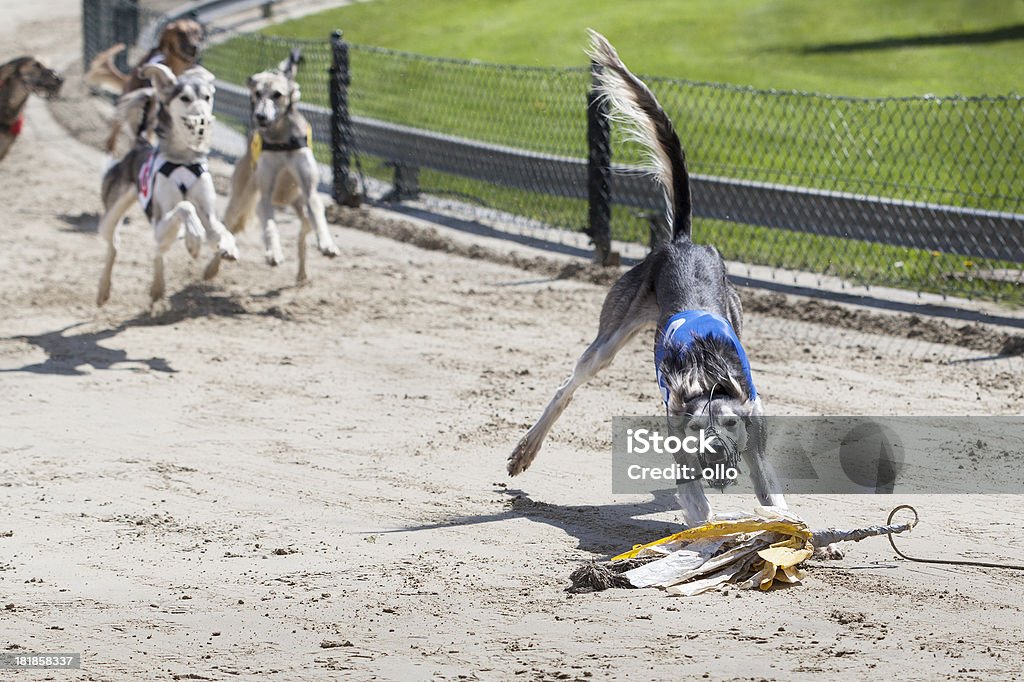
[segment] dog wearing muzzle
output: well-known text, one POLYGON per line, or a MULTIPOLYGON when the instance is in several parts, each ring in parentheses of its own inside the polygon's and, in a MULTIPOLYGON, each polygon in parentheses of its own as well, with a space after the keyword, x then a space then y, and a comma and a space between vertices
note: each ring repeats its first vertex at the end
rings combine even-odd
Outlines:
POLYGON ((208 168, 208 157, 212 143, 214 76, 203 67, 193 67, 178 77, 162 63, 143 67, 143 74, 153 82, 153 87, 137 90, 121 99, 118 107, 153 110, 157 145, 150 144, 146 129, 141 130, 132 149, 119 161, 111 164, 103 176, 102 195, 105 210, 98 229, 108 246, 97 297, 97 305, 105 304, 110 296, 112 271, 119 245, 119 231, 124 215, 137 199, 153 228, 156 247, 150 297, 154 303, 165 294, 164 255, 179 236, 183 236, 189 253, 196 258, 204 241, 213 247, 215 257, 206 268, 205 277, 210 280, 216 273, 221 259, 237 260, 238 250, 234 237, 216 217, 214 183, 208 168))
MULTIPOLYGON (((580 357, 571 376, 561 385, 537 422, 519 442, 507 462, 508 473, 514 477, 529 468, 551 428, 567 406, 576 390, 608 365, 629 340, 644 329, 656 325, 655 370, 669 423, 694 434, 703 428, 716 446, 695 463, 716 472, 705 482, 712 487, 723 488, 732 482, 723 472, 738 468, 742 459, 749 469, 755 493, 761 505, 787 508, 781 489, 766 459, 762 401, 755 388, 748 358, 741 342, 742 314, 740 298, 728 280, 724 260, 713 246, 696 245, 691 239, 692 206, 686 158, 673 124, 647 86, 627 69, 608 40, 591 30, 590 56, 599 67, 597 77, 599 94, 610 104, 613 119, 625 125, 631 138, 646 147, 649 170, 664 190, 671 235, 613 285, 602 306, 597 336, 580 357)), ((712 511, 705 492, 704 478, 677 480, 677 494, 685 525, 693 527, 711 519, 712 511)))

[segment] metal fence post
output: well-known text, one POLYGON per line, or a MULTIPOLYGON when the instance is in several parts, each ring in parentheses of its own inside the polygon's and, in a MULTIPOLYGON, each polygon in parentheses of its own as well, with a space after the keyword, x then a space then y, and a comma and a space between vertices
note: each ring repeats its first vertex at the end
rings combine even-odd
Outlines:
MULTIPOLYGON (((130 0, 126 2, 122 2, 112 8, 112 25, 114 42, 120 42, 129 47, 137 42, 139 34, 139 7, 138 0, 130 0)), ((115 57, 115 63, 122 72, 131 73, 132 67, 128 60, 128 51, 127 49, 115 57)))
POLYGON ((350 83, 349 58, 348 44, 344 41, 340 30, 335 30, 331 36, 332 61, 329 73, 329 90, 331 109, 331 162, 333 179, 332 195, 336 203, 343 204, 354 207, 360 205, 360 200, 350 166, 353 141, 353 134, 348 105, 348 87, 350 83))
POLYGON ((596 82, 600 66, 591 62, 591 84, 587 98, 588 185, 589 209, 588 229, 584 231, 591 239, 595 248, 594 261, 602 265, 617 265, 617 255, 611 252, 611 203, 610 199, 611 151, 610 126, 608 118, 608 104, 597 95, 596 82))
POLYGON ((101 0, 82 0, 82 37, 83 59, 83 70, 87 70, 89 65, 93 58, 100 51, 98 26, 101 20, 100 11, 101 0))

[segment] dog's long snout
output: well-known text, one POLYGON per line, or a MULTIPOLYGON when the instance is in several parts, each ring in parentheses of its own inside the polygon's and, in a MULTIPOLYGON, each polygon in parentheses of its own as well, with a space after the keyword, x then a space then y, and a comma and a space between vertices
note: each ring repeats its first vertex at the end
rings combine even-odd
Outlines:
POLYGON ((264 125, 268 122, 268 118, 266 114, 262 112, 255 112, 254 115, 254 119, 258 125, 264 125))

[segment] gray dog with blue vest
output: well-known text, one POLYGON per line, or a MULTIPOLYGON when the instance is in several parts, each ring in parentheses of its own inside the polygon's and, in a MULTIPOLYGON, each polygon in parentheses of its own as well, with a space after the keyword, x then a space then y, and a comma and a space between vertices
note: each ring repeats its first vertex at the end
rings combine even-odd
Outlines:
MULTIPOLYGON (((786 508, 784 497, 765 456, 766 434, 762 424, 763 406, 753 383, 749 361, 740 340, 742 332, 742 310, 739 296, 728 280, 724 260, 714 247, 697 245, 691 241, 691 196, 685 155, 671 121, 647 86, 627 69, 610 43, 601 34, 591 31, 590 57, 599 65, 598 86, 601 96, 611 104, 612 118, 626 125, 630 136, 649 151, 649 169, 665 192, 672 235, 615 283, 603 303, 597 336, 580 357, 571 376, 558 390, 537 422, 520 441, 506 464, 512 477, 525 471, 534 460, 552 426, 569 403, 576 389, 610 364, 616 354, 640 331, 656 323, 655 362, 656 376, 668 417, 681 419, 685 429, 710 431, 721 446, 701 464, 738 466, 740 453, 748 466, 758 500, 762 505, 786 508)), ((677 482, 677 495, 686 526, 699 525, 713 516, 701 478, 677 482)), ((727 480, 706 480, 710 486, 724 488, 727 480)))

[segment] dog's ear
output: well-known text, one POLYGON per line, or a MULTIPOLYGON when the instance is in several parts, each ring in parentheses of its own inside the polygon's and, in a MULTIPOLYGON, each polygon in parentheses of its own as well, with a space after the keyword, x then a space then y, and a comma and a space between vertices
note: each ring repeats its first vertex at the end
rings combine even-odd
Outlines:
POLYGON ((154 63, 143 66, 141 73, 143 77, 151 81, 158 95, 162 99, 168 99, 175 88, 177 84, 177 78, 171 70, 165 65, 161 63, 154 63))
POLYGON ((298 66, 302 63, 303 59, 299 48, 293 48, 290 53, 288 58, 283 61, 279 64, 278 69, 289 81, 294 81, 296 77, 298 66))

